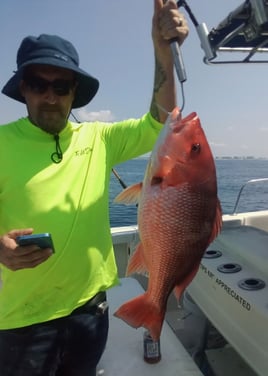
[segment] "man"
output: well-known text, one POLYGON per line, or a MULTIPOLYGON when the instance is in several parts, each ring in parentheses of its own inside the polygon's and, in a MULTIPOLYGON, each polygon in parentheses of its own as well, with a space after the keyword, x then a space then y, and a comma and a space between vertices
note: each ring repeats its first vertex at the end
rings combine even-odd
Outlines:
POLYGON ((43 34, 38 37, 26 37, 22 42, 17 55, 18 70, 2 89, 2 93, 27 105, 28 117, 0 126, 1 154, 0 193, 0 262, 3 284, 0 295, 0 376, 60 376, 90 376, 96 374, 96 366, 105 347, 108 329, 108 315, 105 291, 118 282, 109 226, 108 203, 109 178, 112 166, 150 151, 167 116, 163 109, 170 112, 176 104, 173 63, 169 40, 175 37, 181 44, 188 33, 188 28, 174 1, 154 0, 155 4, 152 32, 156 66, 153 96, 150 111, 140 119, 132 119, 112 124, 94 123, 75 124, 68 120, 71 109, 80 107, 89 103, 98 90, 99 81, 78 67, 78 55, 71 43, 59 37, 43 34), (55 250, 53 254, 51 248, 41 249, 36 245, 19 246, 16 240, 18 236, 47 232, 52 234, 55 250))

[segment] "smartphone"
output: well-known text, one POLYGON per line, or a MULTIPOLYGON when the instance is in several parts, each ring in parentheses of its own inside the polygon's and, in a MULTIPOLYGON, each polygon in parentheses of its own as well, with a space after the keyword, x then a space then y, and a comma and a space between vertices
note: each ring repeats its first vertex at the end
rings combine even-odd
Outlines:
POLYGON ((19 246, 36 245, 41 248, 51 248, 54 254, 55 251, 51 235, 50 233, 40 233, 42 234, 22 235, 17 237, 16 240, 19 246))

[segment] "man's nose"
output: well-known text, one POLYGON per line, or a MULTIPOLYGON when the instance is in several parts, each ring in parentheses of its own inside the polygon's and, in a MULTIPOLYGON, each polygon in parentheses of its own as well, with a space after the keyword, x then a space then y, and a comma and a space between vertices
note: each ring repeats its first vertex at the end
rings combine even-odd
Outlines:
POLYGON ((49 86, 46 91, 45 94, 45 98, 47 102, 47 103, 51 104, 55 104, 57 101, 57 96, 54 91, 53 88, 54 87, 49 86))

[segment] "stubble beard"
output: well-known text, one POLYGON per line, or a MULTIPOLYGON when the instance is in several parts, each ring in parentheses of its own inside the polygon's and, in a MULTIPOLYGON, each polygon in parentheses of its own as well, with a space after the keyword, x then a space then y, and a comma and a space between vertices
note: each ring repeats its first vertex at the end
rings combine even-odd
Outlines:
POLYGON ((62 109, 56 108, 40 108, 37 113, 36 115, 36 119, 30 119, 36 126, 48 133, 53 134, 57 134, 61 132, 66 126, 68 118, 69 117, 60 110, 62 109))

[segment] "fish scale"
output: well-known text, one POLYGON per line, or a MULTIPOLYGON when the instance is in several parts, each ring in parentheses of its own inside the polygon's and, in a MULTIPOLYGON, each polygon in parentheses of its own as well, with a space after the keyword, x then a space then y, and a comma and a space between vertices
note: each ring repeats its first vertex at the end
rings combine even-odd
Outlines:
POLYGON ((138 219, 140 242, 130 259, 127 269, 127 274, 147 272, 149 276, 147 289, 145 293, 125 303, 115 312, 116 316, 135 328, 142 326, 148 329, 154 341, 159 339, 166 310, 167 300, 173 289, 178 300, 197 272, 202 256, 210 242, 216 237, 220 230, 222 217, 220 204, 217 195, 217 186, 216 171, 213 156, 197 115, 193 113, 182 119, 179 109, 175 108, 168 118, 160 134, 153 150, 146 169, 143 183, 129 187, 116 198, 117 202, 132 203, 135 198, 139 198, 138 219))

